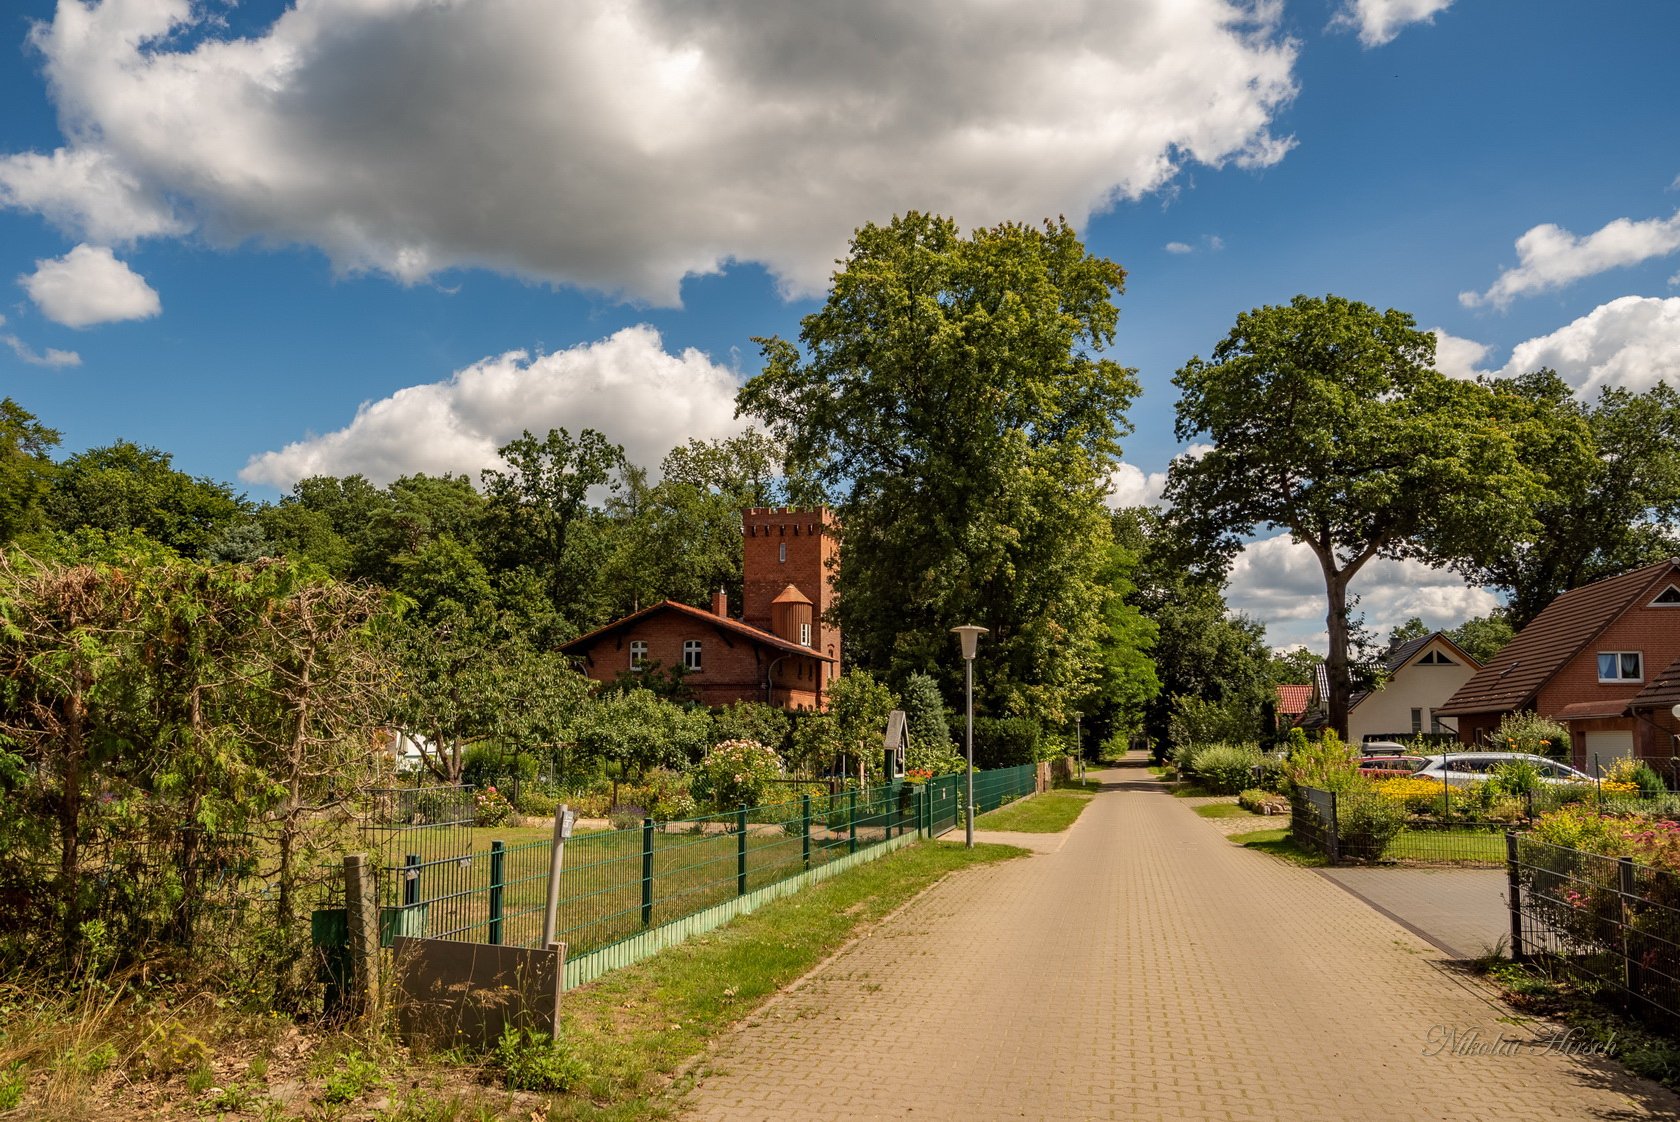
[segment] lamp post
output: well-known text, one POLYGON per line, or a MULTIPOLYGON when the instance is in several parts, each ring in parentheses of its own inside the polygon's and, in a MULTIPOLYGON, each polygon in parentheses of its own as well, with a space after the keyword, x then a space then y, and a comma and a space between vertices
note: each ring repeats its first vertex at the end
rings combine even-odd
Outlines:
POLYGON ((965 737, 967 770, 966 775, 966 847, 972 849, 974 842, 974 826, 973 745, 972 741, 973 721, 973 665, 979 636, 989 633, 987 628, 972 625, 964 625, 951 629, 959 636, 962 656, 965 662, 966 720, 965 737))

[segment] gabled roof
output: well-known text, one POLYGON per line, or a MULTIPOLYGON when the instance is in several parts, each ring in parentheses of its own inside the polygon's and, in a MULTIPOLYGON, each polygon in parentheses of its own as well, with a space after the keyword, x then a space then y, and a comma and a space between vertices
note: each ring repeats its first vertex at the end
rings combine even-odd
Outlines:
POLYGON ((831 663, 838 660, 811 647, 803 646, 752 626, 697 608, 670 600, 665 600, 562 644, 560 650, 566 653, 581 653, 582 648, 602 638, 658 613, 675 612, 716 628, 789 654, 797 654, 831 663))
POLYGON ((1314 688, 1309 684, 1283 684, 1275 687, 1278 700, 1277 705, 1277 712, 1281 715, 1297 716, 1306 712, 1314 688))
POLYGON ((1630 710, 1651 710, 1668 709, 1680 702, 1680 659, 1676 659, 1627 704, 1630 710))
POLYGON ((1540 689, 1604 629, 1632 607, 1644 605, 1646 595, 1655 583, 1672 579, 1680 563, 1670 559, 1566 592, 1558 596, 1480 671, 1435 712, 1445 716, 1510 711, 1531 707, 1540 689))

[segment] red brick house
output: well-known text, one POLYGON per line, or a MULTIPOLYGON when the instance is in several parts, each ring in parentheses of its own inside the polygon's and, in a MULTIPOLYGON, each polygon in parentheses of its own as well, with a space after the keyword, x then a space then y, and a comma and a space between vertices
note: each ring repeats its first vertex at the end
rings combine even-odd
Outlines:
POLYGON ((562 645, 588 677, 607 682, 651 664, 684 670, 684 683, 702 703, 717 707, 740 699, 763 702, 789 709, 825 709, 827 684, 840 673, 840 631, 830 620, 838 555, 837 524, 828 509, 754 508, 743 512, 744 555, 742 619, 729 618, 726 594, 718 591, 709 610, 665 600, 562 645))
POLYGON ((1675 673, 1680 657, 1680 559, 1671 559, 1566 592, 1554 600, 1436 713, 1457 719, 1460 742, 1481 743, 1507 713, 1527 710, 1563 722, 1571 731, 1573 764, 1590 769, 1595 754, 1603 764, 1620 755, 1666 760, 1672 753, 1673 717, 1659 722, 1652 713, 1671 690, 1680 701, 1680 676, 1675 673))

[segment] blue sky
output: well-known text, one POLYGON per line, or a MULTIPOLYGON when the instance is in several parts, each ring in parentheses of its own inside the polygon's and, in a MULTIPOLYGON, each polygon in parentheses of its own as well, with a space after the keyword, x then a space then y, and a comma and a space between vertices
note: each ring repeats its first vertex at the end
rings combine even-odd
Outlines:
MULTIPOLYGON (((796 333, 853 227, 913 207, 952 214, 965 225, 1068 214, 1092 248, 1129 270, 1114 357, 1138 369, 1144 389, 1115 485, 1126 499, 1149 499, 1173 454, 1171 374, 1192 354, 1208 352, 1242 309, 1327 291, 1406 311, 1445 336, 1439 365, 1456 374, 1555 366, 1583 390, 1680 379, 1680 92, 1673 77, 1680 4, 1462 0, 1062 0, 1034 3, 858 1, 831 15, 817 5, 515 0, 317 0, 301 9, 274 3, 13 0, 0 21, 0 307, 0 388, 63 433, 66 452, 127 438, 173 452, 178 465, 271 499, 309 471, 477 470, 519 428, 594 425, 648 463, 681 438, 732 432, 728 395, 757 365, 752 335, 796 333)), ((1262 538, 1237 562, 1230 599, 1268 624, 1273 643, 1321 642, 1318 573, 1287 540, 1262 538)), ((1493 606, 1490 595, 1414 565, 1384 565, 1362 581, 1367 620, 1379 630, 1415 613, 1440 626, 1493 606)))

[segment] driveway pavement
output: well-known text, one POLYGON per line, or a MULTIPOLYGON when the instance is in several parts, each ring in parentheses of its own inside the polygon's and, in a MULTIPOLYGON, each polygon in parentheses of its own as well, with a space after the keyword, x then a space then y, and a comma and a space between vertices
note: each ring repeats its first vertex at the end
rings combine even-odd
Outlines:
POLYGON ((966 1120, 974 1119, 1431 1120, 1680 1119, 1680 1099, 1601 1057, 1569 1054, 1548 1025, 1507 1023, 1508 1010, 1428 943, 1318 874, 1232 845, 1139 768, 1116 769, 1058 849, 949 877, 830 960, 720 1042, 690 1100, 689 1119, 741 1122, 803 1118, 966 1120))

